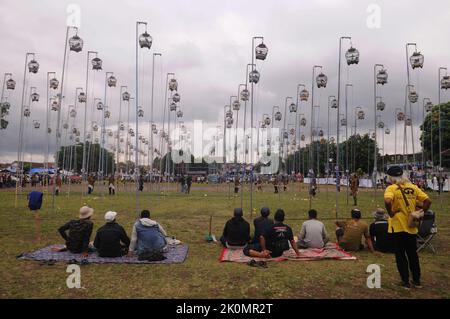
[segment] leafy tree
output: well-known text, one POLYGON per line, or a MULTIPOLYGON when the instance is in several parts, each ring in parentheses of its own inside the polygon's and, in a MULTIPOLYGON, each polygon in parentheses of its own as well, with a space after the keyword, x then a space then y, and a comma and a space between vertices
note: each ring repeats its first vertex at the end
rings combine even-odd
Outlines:
MULTIPOLYGON (((58 154, 58 165, 59 169, 69 170, 69 168, 76 172, 81 173, 83 158, 83 145, 84 144, 80 143, 73 146, 62 146, 58 154)), ((99 157, 101 148, 100 144, 90 144, 88 141, 86 144, 86 163, 90 172, 97 172, 99 164, 99 157)), ((103 149, 104 155, 104 161, 103 166, 105 169, 105 174, 109 174, 115 170, 114 154, 106 149, 103 149)))

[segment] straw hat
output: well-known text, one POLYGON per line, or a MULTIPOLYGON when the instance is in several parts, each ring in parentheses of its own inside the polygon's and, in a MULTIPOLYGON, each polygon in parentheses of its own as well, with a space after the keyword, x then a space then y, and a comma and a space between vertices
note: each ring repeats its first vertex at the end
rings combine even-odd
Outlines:
POLYGON ((80 208, 79 213, 79 217, 80 219, 84 219, 88 218, 92 216, 94 212, 94 209, 87 206, 84 206, 80 208))
POLYGON ((385 220, 387 219, 387 215, 385 210, 381 208, 377 208, 373 213, 374 218, 377 220, 385 220))

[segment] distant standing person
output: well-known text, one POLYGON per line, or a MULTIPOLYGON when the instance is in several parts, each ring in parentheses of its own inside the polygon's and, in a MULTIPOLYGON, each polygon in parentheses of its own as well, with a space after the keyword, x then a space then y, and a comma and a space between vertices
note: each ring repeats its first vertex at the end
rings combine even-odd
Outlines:
POLYGON ((93 174, 89 175, 87 180, 88 182, 88 194, 92 194, 92 193, 94 190, 95 179, 93 175, 91 175, 93 174))
POLYGON ((239 177, 237 175, 234 180, 234 192, 236 195, 239 191, 240 185, 239 177))
POLYGON ((356 174, 352 174, 351 178, 350 179, 350 186, 351 194, 353 198, 354 202, 354 206, 357 206, 357 197, 358 193, 359 183, 360 182, 358 177, 356 174))
POLYGON ((192 178, 189 174, 186 179, 187 193, 190 194, 191 187, 192 183, 192 178))
POLYGON ((423 212, 427 212, 431 205, 431 201, 426 193, 408 180, 404 175, 403 169, 399 166, 392 166, 387 171, 391 185, 385 189, 384 197, 386 210, 390 217, 388 221, 389 225, 388 231, 392 234, 397 268, 400 274, 401 280, 400 285, 406 288, 410 288, 409 275, 410 270, 412 274, 412 283, 416 288, 421 288, 421 274, 419 258, 417 252, 417 237, 418 229, 412 222, 414 221, 411 214, 415 212, 416 202, 422 202, 422 206, 423 212))
POLYGON ((115 195, 115 179, 113 174, 112 173, 109 177, 109 195, 115 195))
POLYGON ((186 180, 184 176, 185 175, 181 175, 179 180, 181 188, 181 193, 186 193, 186 180))
POLYGON ((57 173, 57 174, 55 178, 55 195, 58 196, 59 194, 59 192, 62 186, 62 181, 60 173, 57 173))

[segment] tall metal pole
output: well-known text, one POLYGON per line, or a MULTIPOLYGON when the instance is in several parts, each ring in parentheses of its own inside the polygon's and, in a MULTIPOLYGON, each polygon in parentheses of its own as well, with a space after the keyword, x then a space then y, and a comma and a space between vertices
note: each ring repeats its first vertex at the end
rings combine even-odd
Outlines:
MULTIPOLYGON (((439 67, 438 72, 438 110, 439 114, 438 119, 439 144, 439 171, 440 181, 442 184, 442 172, 443 168, 442 163, 442 138, 441 107, 441 70, 443 70, 447 71, 447 67, 439 67)), ((441 186, 439 184, 439 196, 443 190, 440 189, 441 186)), ((442 198, 440 195, 441 205, 442 207, 442 198)))
POLYGON ((152 128, 154 124, 154 88, 155 66, 155 56, 160 56, 161 58, 162 54, 160 53, 153 53, 152 62, 152 75, 151 96, 151 100, 150 121, 149 135, 150 141, 150 155, 149 159, 150 163, 149 167, 150 173, 150 184, 151 186, 153 175, 153 170, 154 152, 154 148, 153 135, 152 128))
POLYGON ((119 162, 120 148, 120 136, 121 128, 120 130, 121 123, 122 103, 122 90, 123 88, 127 89, 127 86, 122 86, 120 87, 119 98, 119 114, 117 126, 117 142, 116 161, 116 175, 120 174, 119 173, 119 166, 120 160, 119 162))
MULTIPOLYGON (((311 93, 311 114, 310 135, 310 171, 313 172, 314 170, 314 165, 313 146, 314 140, 313 136, 314 118, 314 101, 315 73, 315 69, 318 68, 322 69, 322 66, 315 65, 312 69, 311 93)), ((312 196, 311 192, 312 186, 312 180, 310 176, 309 191, 309 207, 311 210, 312 206, 312 196)), ((316 175, 315 173, 312 174, 316 175)))
POLYGON ((378 67, 384 68, 384 64, 375 64, 374 67, 374 138, 375 143, 374 150, 374 162, 373 175, 372 182, 373 180, 374 196, 374 201, 376 200, 377 184, 377 170, 378 172, 377 165, 377 82, 376 71, 378 67))

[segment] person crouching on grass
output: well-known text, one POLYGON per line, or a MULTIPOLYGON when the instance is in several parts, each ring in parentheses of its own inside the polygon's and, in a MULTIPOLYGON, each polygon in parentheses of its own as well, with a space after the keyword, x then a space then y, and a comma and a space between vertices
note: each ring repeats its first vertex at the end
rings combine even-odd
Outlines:
POLYGON ((422 202, 422 211, 426 213, 432 204, 427 194, 418 187, 410 182, 404 175, 403 169, 399 166, 392 166, 387 171, 388 178, 391 185, 386 188, 384 195, 385 207, 390 217, 388 220, 388 231, 391 235, 393 243, 397 268, 401 278, 401 286, 405 288, 410 288, 409 275, 409 269, 412 273, 412 283, 416 288, 420 288, 421 284, 420 280, 421 274, 419 258, 417 252, 417 236, 418 230, 417 225, 413 225, 413 221, 410 216, 415 210, 417 201, 422 202))

